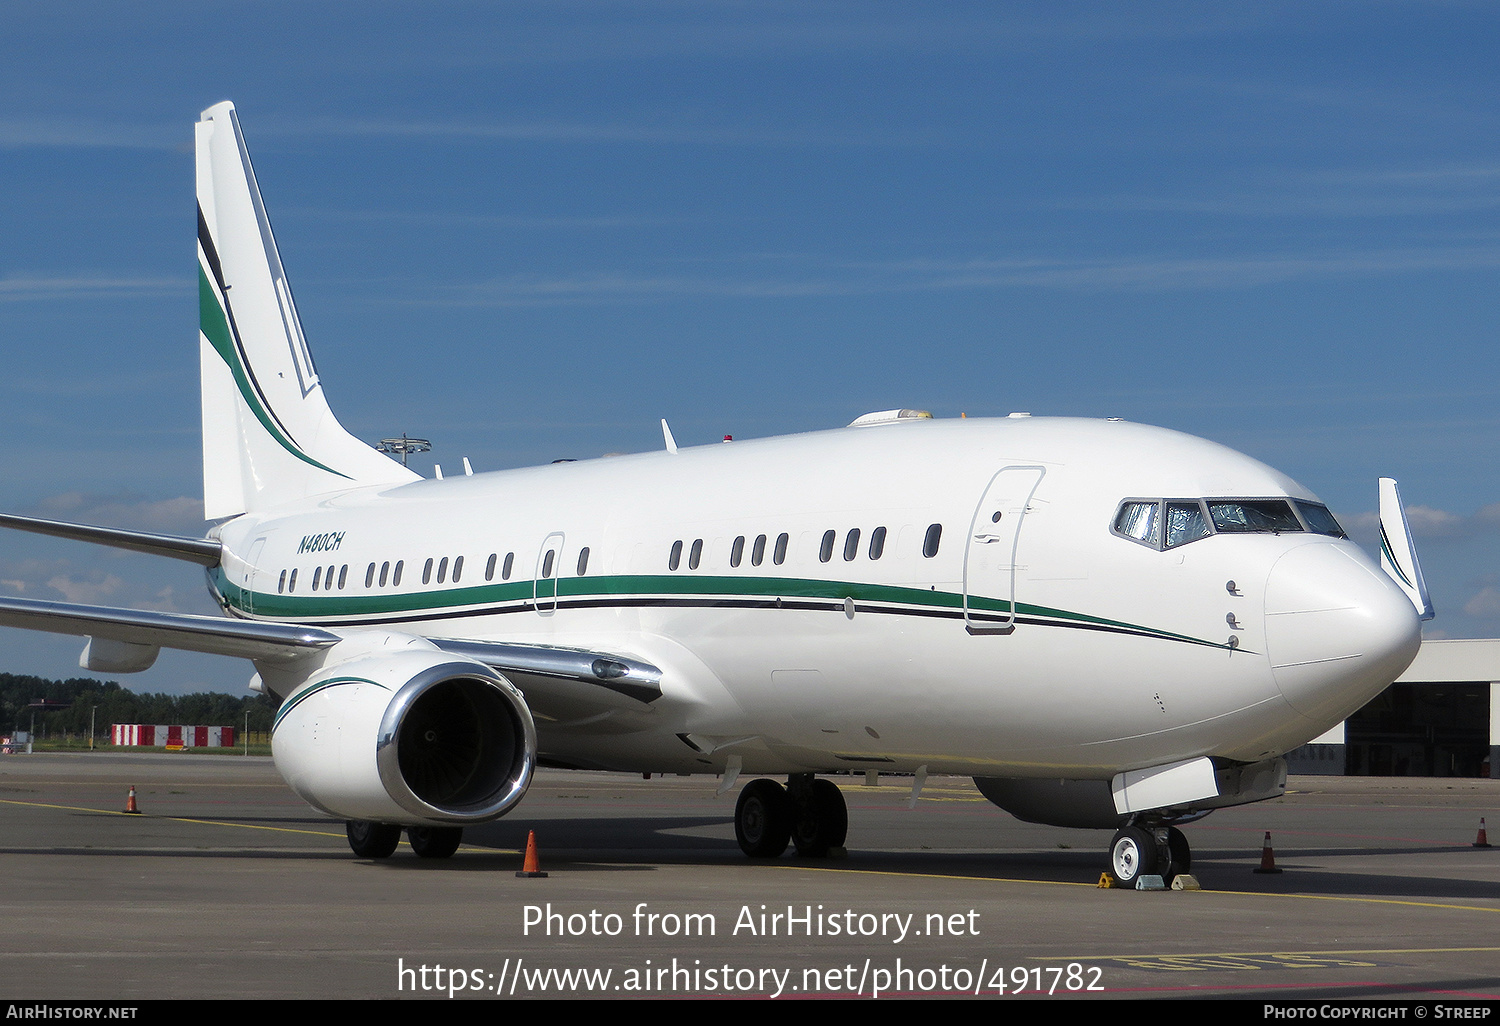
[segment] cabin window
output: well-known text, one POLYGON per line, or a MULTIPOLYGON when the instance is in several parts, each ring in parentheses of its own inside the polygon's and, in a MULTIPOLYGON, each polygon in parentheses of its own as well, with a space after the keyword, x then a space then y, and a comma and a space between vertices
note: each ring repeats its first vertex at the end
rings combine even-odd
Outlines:
POLYGON ((324 577, 324 590, 333 590, 334 586, 334 578, 335 566, 329 566, 324 577))
POLYGON ((498 557, 497 553, 492 553, 488 558, 485 573, 486 582, 493 581, 498 557))
POLYGON ((887 527, 881 526, 873 530, 871 535, 868 555, 871 560, 878 560, 882 557, 887 531, 887 527))
POLYGON ((447 557, 442 557, 438 565, 436 581, 439 585, 445 583, 449 561, 447 557))
POLYGON ((843 557, 845 561, 853 561, 858 555, 861 532, 857 527, 849 531, 846 537, 844 548, 843 557))
POLYGON ((929 558, 935 557, 939 549, 942 529, 941 524, 934 523, 928 527, 924 540, 923 549, 923 556, 929 558))
POLYGON ((317 591, 319 588, 322 576, 322 567, 315 567, 314 577, 311 586, 311 591, 317 591))
POLYGON ((347 577, 349 567, 346 563, 340 569, 338 580, 338 590, 344 590, 346 585, 347 577))
POLYGON ((700 565, 703 546, 703 539, 695 539, 691 547, 689 557, 689 570, 696 570, 700 565))
POLYGON ((757 536, 752 548, 751 561, 752 565, 757 567, 761 565, 764 559, 767 537, 766 535, 762 534, 757 536))
POLYGON ((509 580, 512 573, 514 557, 514 552, 509 552, 506 557, 503 566, 502 575, 502 579, 509 580))
POLYGON ((372 562, 369 564, 365 580, 365 587, 369 588, 373 587, 376 569, 376 564, 372 562))
POLYGON ((452 577, 451 579, 454 584, 459 583, 461 577, 464 560, 463 556, 454 557, 452 577))
POLYGON ((381 588, 386 586, 389 573, 390 565, 389 560, 381 564, 378 582, 381 588))
MULTIPOLYGON (((589 547, 585 546, 580 551, 577 566, 577 576, 584 576, 586 573, 590 551, 589 547)), ((457 572, 457 564, 455 567, 455 575, 457 572)))
POLYGON ((430 583, 434 562, 432 558, 428 558, 425 563, 422 576, 422 582, 425 586, 430 583))
POLYGON ((278 593, 284 593, 287 579, 287 570, 283 569, 281 572, 278 582, 278 593))
POLYGON ((733 542, 730 557, 730 563, 731 567, 739 567, 742 561, 745 542, 745 536, 737 536, 733 542))
POLYGON ((402 574, 404 566, 404 561, 397 561, 394 567, 392 582, 392 586, 399 586, 401 582, 402 574))
POLYGON ((288 581, 288 592, 294 592, 295 590, 298 569, 292 569, 288 581))
POLYGON ((681 560, 683 545, 683 541, 679 540, 672 545, 669 556, 669 569, 675 571, 679 568, 681 560))
POLYGON ((789 542, 789 533, 782 533, 778 535, 773 555, 773 561, 775 565, 783 565, 786 559, 789 542))
POLYGON ((834 530, 828 530, 823 534, 819 551, 819 558, 820 562, 827 563, 831 559, 836 533, 834 530))
POLYGON ((556 552, 557 551, 549 549, 544 556, 542 574, 543 579, 550 578, 552 574, 556 552))

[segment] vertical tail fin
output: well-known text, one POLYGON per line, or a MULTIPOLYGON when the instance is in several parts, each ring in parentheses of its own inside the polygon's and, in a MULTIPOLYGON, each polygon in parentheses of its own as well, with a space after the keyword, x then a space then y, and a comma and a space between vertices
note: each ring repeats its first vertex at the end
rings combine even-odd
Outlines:
POLYGON ((205 516, 212 520, 349 487, 416 480, 418 476, 347 433, 330 411, 305 340, 232 103, 224 102, 204 111, 196 128, 196 151, 200 280, 200 330, 205 516))
POLYGON ((1433 619, 1435 612, 1421 570, 1396 481, 1389 478, 1380 478, 1379 483, 1379 519, 1382 569, 1392 578, 1413 604, 1422 620, 1433 619))

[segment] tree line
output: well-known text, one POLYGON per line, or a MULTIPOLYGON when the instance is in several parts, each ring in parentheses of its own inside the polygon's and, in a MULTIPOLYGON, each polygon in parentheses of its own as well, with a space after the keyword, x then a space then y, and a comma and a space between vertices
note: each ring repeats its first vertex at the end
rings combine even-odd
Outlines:
POLYGON ((86 678, 51 680, 33 676, 0 673, 0 735, 16 729, 29 730, 32 722, 31 704, 39 700, 71 704, 65 709, 34 712, 37 735, 45 737, 67 734, 88 735, 92 715, 98 737, 107 737, 112 723, 136 724, 230 726, 245 730, 247 713, 249 731, 269 731, 279 700, 263 695, 236 696, 203 692, 185 695, 132 692, 115 682, 86 678))

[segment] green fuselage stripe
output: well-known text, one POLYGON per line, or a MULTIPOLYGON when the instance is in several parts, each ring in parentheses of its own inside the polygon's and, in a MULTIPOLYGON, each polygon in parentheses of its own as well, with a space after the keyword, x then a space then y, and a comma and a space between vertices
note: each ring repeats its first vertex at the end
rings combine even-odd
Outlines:
MULTIPOLYGON (((859 603, 879 603, 958 611, 965 605, 960 593, 900 586, 794 578, 740 577, 701 575, 625 575, 516 581, 428 591, 355 595, 332 593, 300 595, 253 593, 230 582, 220 568, 211 571, 217 589, 233 609, 249 616, 335 624, 341 620, 428 614, 440 611, 460 612, 472 606, 474 616, 487 615, 489 607, 582 598, 640 599, 655 596, 749 599, 764 601, 817 599, 840 602, 847 598, 859 603)), ((1022 602, 1016 605, 1015 615, 1057 620, 1219 648, 1225 645, 1150 627, 1022 602)), ((970 595, 968 606, 973 610, 1003 614, 1012 612, 1009 601, 970 595)))

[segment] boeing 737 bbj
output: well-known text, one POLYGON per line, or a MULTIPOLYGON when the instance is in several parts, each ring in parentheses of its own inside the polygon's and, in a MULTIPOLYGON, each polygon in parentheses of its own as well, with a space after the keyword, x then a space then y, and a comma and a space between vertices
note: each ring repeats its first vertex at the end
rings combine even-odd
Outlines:
POLYGON ((1393 486, 1381 512, 1392 575, 1376 567, 1307 488, 1255 460, 1200 438, 1115 420, 1029 418, 939 420, 906 410, 869 415, 840 430, 678 449, 668 430, 663 451, 427 481, 345 432, 329 408, 301 328, 232 104, 207 109, 196 129, 205 516, 218 523, 200 540, 6 517, 3 525, 201 563, 226 617, 200 617, 13 599, 0 599, 0 624, 87 636, 82 666, 117 674, 149 668, 162 646, 252 659, 253 685, 281 700, 272 738, 276 766, 300 797, 346 823, 351 848, 363 858, 392 855, 403 829, 419 856, 451 856, 466 825, 496 820, 522 801, 537 764, 639 772, 758 776, 741 789, 735 832, 747 856, 822 855, 844 843, 848 816, 833 773, 969 774, 991 801, 1028 821, 1115 829, 1110 869, 1121 884, 1185 871, 1191 852, 1178 825, 1218 808, 1282 794, 1286 752, 1321 734, 1392 683, 1417 653, 1424 592, 1393 486))

